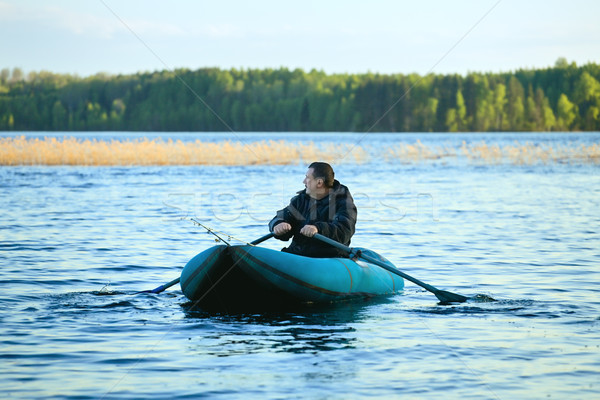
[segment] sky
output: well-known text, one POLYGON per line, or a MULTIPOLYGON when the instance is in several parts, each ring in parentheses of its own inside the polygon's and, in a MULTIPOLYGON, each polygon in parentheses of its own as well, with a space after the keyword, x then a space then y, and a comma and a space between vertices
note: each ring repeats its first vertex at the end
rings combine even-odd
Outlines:
POLYGON ((41 70, 87 76, 98 73, 123 74, 180 68, 196 69, 208 67, 248 69, 263 68, 315 69, 331 73, 440 74, 478 72, 508 72, 523 68, 543 68, 553 66, 558 58, 563 57, 580 65, 590 62, 600 63, 600 2, 595 0, 433 0, 395 1, 365 0, 239 1, 169 0, 0 0, 0 68, 20 68, 27 73, 41 70))

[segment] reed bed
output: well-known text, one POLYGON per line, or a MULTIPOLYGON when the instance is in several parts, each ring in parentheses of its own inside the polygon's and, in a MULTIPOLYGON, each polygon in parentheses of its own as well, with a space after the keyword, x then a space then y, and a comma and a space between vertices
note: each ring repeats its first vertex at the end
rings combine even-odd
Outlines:
POLYGON ((453 158, 463 158, 474 163, 526 165, 556 163, 571 163, 600 164, 600 144, 596 143, 588 145, 581 144, 571 146, 565 145, 553 146, 541 144, 525 143, 516 143, 506 145, 490 144, 484 142, 468 144, 464 141, 459 148, 448 146, 427 146, 418 141, 412 145, 403 143, 386 150, 383 158, 389 162, 409 163, 436 160, 445 160, 453 158))
POLYGON ((347 162, 361 162, 367 159, 366 152, 361 148, 331 143, 317 145, 313 142, 293 143, 282 141, 265 141, 246 143, 238 141, 210 142, 195 141, 189 142, 155 139, 123 140, 80 140, 73 138, 28 138, 21 136, 9 138, 0 138, 0 165, 40 165, 55 166, 59 165, 102 166, 152 166, 187 165, 279 165, 309 162, 314 160, 335 161, 343 159, 347 162))
POLYGON ((382 157, 387 161, 392 162, 411 163, 444 159, 457 156, 457 150, 449 146, 431 146, 425 145, 418 140, 417 142, 413 144, 403 143, 387 149, 382 157))
POLYGON ((274 141, 260 141, 247 143, 240 141, 206 142, 198 140, 188 142, 156 139, 118 140, 107 140, 64 138, 30 138, 21 136, 0 138, 0 166, 29 165, 130 166, 204 165, 278 165, 307 163, 318 159, 338 164, 342 162, 359 164, 366 162, 412 163, 437 161, 446 162, 452 159, 465 160, 475 163, 524 165, 554 163, 577 163, 600 164, 600 144, 548 145, 516 142, 512 144, 464 143, 458 147, 449 145, 443 146, 427 145, 420 142, 399 144, 391 147, 371 147, 367 149, 350 144, 274 141))
POLYGON ((470 160, 485 162, 491 164, 509 163, 519 165, 547 164, 552 163, 583 163, 600 164, 600 144, 596 143, 589 145, 580 144, 571 146, 563 145, 541 145, 530 143, 517 143, 501 146, 496 144, 490 145, 484 142, 468 145, 464 141, 460 150, 462 154, 470 160))

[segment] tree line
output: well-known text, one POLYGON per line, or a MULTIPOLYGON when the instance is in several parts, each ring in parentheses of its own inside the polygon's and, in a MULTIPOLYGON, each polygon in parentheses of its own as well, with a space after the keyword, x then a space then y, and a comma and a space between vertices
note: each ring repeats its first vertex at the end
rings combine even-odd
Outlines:
POLYGON ((328 74, 315 70, 307 72, 300 69, 230 69, 206 68, 195 70, 182 69, 123 75, 99 74, 85 78, 42 71, 25 74, 19 69, 3 69, 0 74, 0 130, 29 131, 348 131, 366 132, 549 131, 600 130, 600 66, 592 63, 580 66, 560 58, 553 67, 542 69, 524 69, 506 73, 437 74, 328 74))

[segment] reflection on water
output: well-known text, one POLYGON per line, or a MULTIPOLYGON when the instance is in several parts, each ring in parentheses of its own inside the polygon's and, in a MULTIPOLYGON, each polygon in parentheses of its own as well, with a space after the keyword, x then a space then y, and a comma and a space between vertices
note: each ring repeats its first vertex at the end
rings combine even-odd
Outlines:
POLYGON ((202 331, 202 345, 197 346, 196 352, 225 357, 247 352, 258 353, 266 351, 274 352, 311 353, 352 348, 356 341, 356 330, 354 326, 368 316, 369 310, 376 306, 394 301, 388 297, 366 301, 361 300, 328 304, 296 304, 292 310, 282 311, 263 311, 232 313, 211 312, 196 308, 189 302, 182 305, 187 318, 207 321, 224 329, 209 335, 202 331), (210 342, 211 346, 206 346, 205 340, 210 342))

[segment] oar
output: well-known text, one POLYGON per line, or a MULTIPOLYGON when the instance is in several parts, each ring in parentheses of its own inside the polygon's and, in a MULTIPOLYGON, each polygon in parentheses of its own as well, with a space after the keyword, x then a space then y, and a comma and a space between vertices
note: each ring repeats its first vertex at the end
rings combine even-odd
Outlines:
POLYGON ((391 266, 387 264, 344 245, 336 241, 317 233, 314 238, 331 245, 351 255, 357 256, 370 263, 375 264, 385 269, 410 281, 432 293, 443 303, 448 303, 465 302, 470 298, 458 294, 438 289, 431 285, 425 283, 391 266))
POLYGON ((156 288, 155 289, 138 292, 135 294, 144 293, 160 293, 170 287, 180 282, 180 277, 177 278, 156 288))
MULTIPOLYGON (((156 288, 155 289, 138 292, 135 294, 144 293, 156 293, 154 294, 160 293, 170 287, 180 282, 180 277, 171 281, 156 288)), ((270 233, 258 239, 257 239, 252 242, 249 243, 252 245, 256 245, 261 243, 269 239, 275 235, 272 233, 270 233)))

